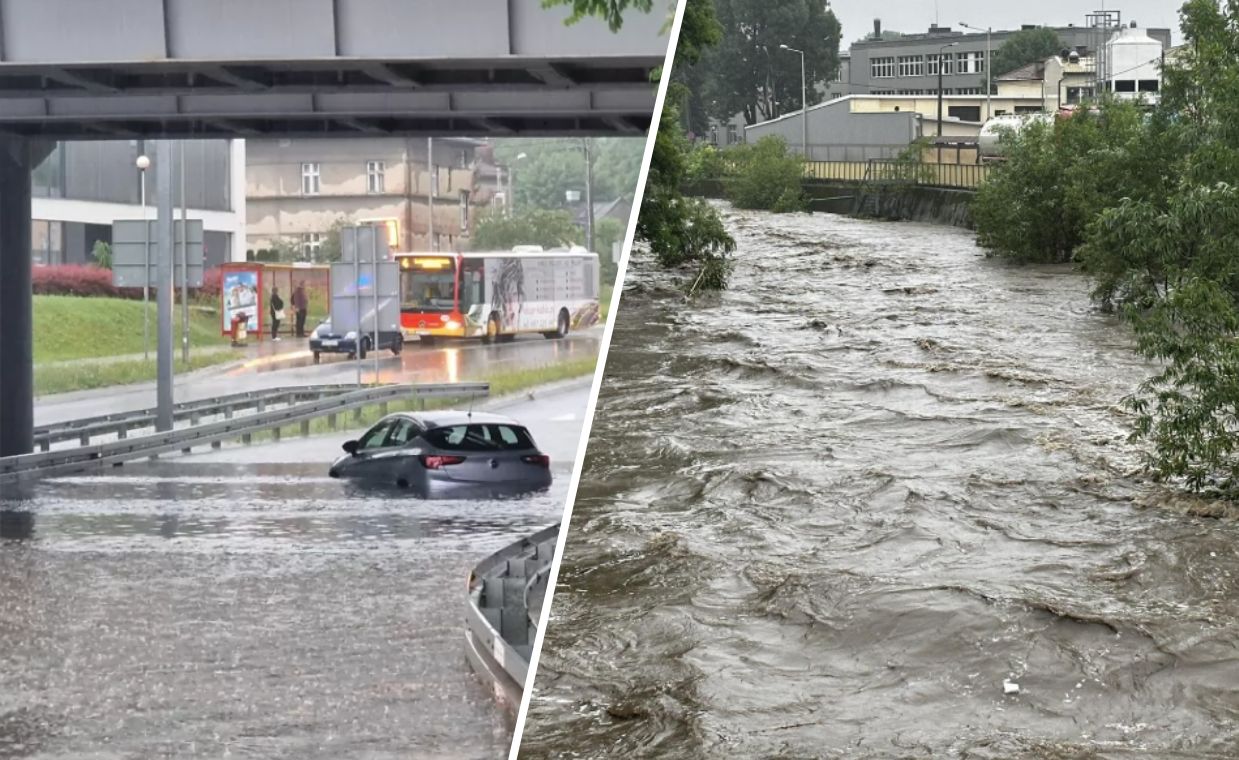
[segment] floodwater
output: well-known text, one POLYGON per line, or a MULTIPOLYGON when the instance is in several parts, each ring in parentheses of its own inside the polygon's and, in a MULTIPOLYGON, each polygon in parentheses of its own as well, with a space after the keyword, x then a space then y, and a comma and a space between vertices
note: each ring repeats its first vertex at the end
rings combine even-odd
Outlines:
POLYGON ((908 223, 890 224, 825 215, 776 216, 726 211, 739 246, 732 290, 687 304, 651 266, 635 260, 621 306, 522 746, 523 758, 1232 758, 1239 756, 1239 523, 1202 516, 1194 504, 1143 482, 1118 401, 1146 375, 1120 323, 1090 310, 1085 279, 1063 268, 1017 268, 984 258, 967 231, 908 223))
POLYGON ((186 757, 491 759, 505 755, 511 737, 490 691, 471 673, 464 655, 466 577, 472 566, 507 543, 560 520, 568 477, 562 472, 551 491, 517 499, 482 501, 427 501, 353 489, 325 476, 325 463, 254 465, 169 462, 128 465, 116 475, 68 478, 36 484, 20 497, 0 498, 0 757, 45 760, 186 757))

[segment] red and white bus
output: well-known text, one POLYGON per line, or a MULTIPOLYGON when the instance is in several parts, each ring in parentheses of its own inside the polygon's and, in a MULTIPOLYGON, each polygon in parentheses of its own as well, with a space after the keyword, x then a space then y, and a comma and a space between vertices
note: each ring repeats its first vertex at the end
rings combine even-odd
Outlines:
POLYGON ((394 253, 401 272, 402 328, 406 337, 417 337, 429 342, 439 338, 481 338, 487 342, 511 339, 519 333, 540 333, 549 338, 563 337, 573 330, 585 329, 599 322, 600 267, 598 255, 576 247, 565 250, 544 250, 538 247, 519 247, 511 251, 454 253, 394 253))

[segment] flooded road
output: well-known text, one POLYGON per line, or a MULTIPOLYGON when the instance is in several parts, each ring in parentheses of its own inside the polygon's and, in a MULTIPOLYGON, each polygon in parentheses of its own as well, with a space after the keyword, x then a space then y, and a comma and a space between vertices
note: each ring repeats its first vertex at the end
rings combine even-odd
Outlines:
POLYGON ((984 259, 967 231, 909 223, 889 224, 828 216, 726 212, 739 246, 731 291, 686 304, 663 275, 636 260, 630 268, 522 746, 523 758, 1114 758, 1239 758, 1239 522, 1194 516, 1182 501, 1141 481, 1117 401, 1146 375, 1119 323, 1090 311, 1086 280, 1062 268, 1017 268, 984 259))
POLYGON ((588 382, 486 407, 526 421, 539 444, 551 454, 556 482, 549 492, 522 498, 482 501, 432 501, 354 490, 324 474, 345 434, 130 464, 108 476, 74 477, 42 482, 23 495, 0 494, 0 757, 45 760, 187 757, 316 758, 409 758, 488 760, 504 756, 511 737, 490 690, 471 673, 464 655, 466 576, 475 563, 514 540, 560 520, 588 393, 588 382))

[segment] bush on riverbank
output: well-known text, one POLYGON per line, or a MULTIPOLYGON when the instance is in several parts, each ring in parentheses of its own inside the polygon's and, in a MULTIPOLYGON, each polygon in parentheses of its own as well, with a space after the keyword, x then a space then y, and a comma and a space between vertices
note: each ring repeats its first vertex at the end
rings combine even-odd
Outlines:
POLYGON ((734 174, 725 181, 727 196, 737 208, 767 210, 779 213, 803 211, 806 206, 803 191, 804 166, 801 159, 788 151, 787 143, 779 136, 768 136, 751 145, 741 145, 728 154, 735 167, 734 174))
POLYGON ((1047 123, 1034 122, 1007 138, 1007 160, 998 166, 978 191, 972 210, 980 244, 998 256, 1022 262, 1059 263, 1073 260, 1086 235, 1087 227, 1102 211, 1117 204, 1124 197, 1146 199, 1165 198, 1170 190, 1170 177, 1156 159, 1163 159, 1164 147, 1150 131, 1139 109, 1131 103, 1105 103, 1096 111, 1082 109, 1070 117, 1047 123))
POLYGON ((1186 43, 1165 68, 1161 103, 1145 126, 1145 150, 1137 159, 1165 177, 1166 197, 1131 195, 1103 211, 1090 224, 1080 257, 1097 280, 1096 299, 1117 306, 1136 334, 1138 352, 1156 363, 1157 371, 1125 403, 1137 414, 1133 437, 1153 444, 1147 465, 1157 479, 1181 484, 1193 491, 1239 498, 1239 341, 1239 172, 1239 57, 1239 4, 1224 8, 1215 0, 1189 0, 1180 11, 1186 43))

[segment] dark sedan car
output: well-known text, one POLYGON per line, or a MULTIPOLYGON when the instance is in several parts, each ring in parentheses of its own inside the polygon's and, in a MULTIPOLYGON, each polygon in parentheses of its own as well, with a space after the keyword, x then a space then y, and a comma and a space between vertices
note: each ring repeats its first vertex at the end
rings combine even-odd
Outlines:
MULTIPOLYGON (((318 325, 310 335, 309 346, 316 364, 320 362, 322 353, 346 353, 350 360, 357 355, 357 333, 353 331, 341 334, 333 330, 329 319, 318 325)), ((394 355, 399 355, 403 348, 403 334, 396 331, 389 332, 379 331, 377 348, 390 350, 394 355)), ((369 351, 374 349, 372 332, 361 335, 360 358, 364 359, 369 351)))
POLYGON ((548 488, 552 481, 549 458, 538 449, 528 430, 516 420, 499 415, 453 411, 398 413, 385 417, 358 439, 344 443, 346 454, 333 463, 329 473, 332 477, 411 489, 423 495, 434 496, 476 491, 528 492, 548 488))

